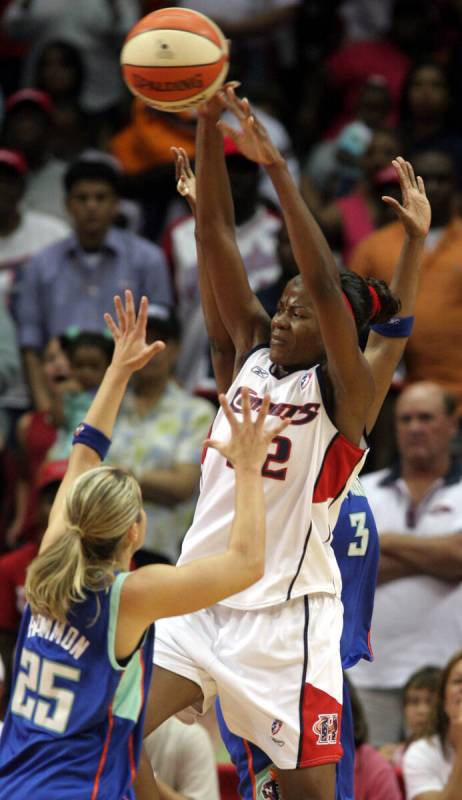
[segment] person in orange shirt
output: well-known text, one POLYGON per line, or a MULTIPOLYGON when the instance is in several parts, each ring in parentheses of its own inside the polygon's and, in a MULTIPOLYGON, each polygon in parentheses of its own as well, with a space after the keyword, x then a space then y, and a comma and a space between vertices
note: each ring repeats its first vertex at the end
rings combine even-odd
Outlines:
MULTIPOLYGON (((455 169, 451 159, 445 152, 435 151, 421 151, 414 161, 415 173, 423 178, 432 209, 432 222, 430 232, 427 238, 419 291, 415 309, 415 324, 405 352, 406 378, 409 382, 424 380, 436 382, 457 398, 459 415, 462 415, 462 349, 460 345, 460 333, 462 329, 462 218, 456 215, 455 169)), ((357 246, 352 255, 349 267, 360 275, 377 278, 387 281, 391 278, 405 235, 400 222, 395 222, 374 232, 357 246)))

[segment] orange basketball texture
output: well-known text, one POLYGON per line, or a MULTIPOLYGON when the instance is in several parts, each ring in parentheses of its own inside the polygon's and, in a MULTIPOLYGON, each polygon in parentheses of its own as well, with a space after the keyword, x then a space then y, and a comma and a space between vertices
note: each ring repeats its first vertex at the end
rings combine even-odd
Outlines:
POLYGON ((132 28, 125 41, 120 57, 123 76, 131 92, 153 107, 167 111, 178 111, 196 106, 214 94, 224 82, 228 69, 228 44, 222 32, 207 16, 193 10, 177 8, 167 8, 152 13, 144 17, 132 28))

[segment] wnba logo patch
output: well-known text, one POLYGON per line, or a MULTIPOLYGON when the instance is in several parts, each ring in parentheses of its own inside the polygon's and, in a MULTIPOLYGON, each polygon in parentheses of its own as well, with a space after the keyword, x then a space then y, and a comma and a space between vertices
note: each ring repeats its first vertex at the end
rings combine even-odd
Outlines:
POLYGON ((312 372, 306 372, 302 377, 300 381, 300 387, 302 391, 306 386, 307 386, 310 381, 312 376, 312 372))
POLYGON ((319 714, 317 721, 313 724, 312 729, 318 738, 316 744, 321 745, 332 745, 337 743, 338 731, 338 713, 332 713, 330 714, 319 714))

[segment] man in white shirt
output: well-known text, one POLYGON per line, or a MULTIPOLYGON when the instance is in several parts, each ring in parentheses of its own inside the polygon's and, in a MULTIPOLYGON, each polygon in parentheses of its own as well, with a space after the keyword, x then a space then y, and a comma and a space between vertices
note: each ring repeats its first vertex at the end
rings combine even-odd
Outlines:
POLYGON ((371 742, 375 745, 398 740, 401 733, 401 688, 414 671, 428 664, 442 666, 458 645, 450 636, 454 626, 451 616, 460 614, 460 608, 446 602, 462 578, 462 467, 451 455, 451 442, 457 427, 454 402, 438 385, 428 382, 418 382, 405 389, 397 401, 395 423, 400 460, 397 466, 364 476, 363 485, 376 519, 381 545, 381 560, 372 627, 372 643, 375 659, 372 664, 360 664, 352 670, 353 682, 358 689, 368 717, 371 742), (436 644, 433 634, 437 629, 443 642, 447 633, 447 647, 436 644))

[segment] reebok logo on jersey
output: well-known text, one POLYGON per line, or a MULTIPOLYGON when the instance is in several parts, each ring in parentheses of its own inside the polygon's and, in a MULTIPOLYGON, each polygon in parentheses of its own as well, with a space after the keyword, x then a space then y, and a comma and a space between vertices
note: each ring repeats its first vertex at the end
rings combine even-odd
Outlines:
POLYGON ((259 377, 261 378, 265 378, 269 375, 268 371, 261 367, 257 365, 253 367, 251 371, 259 377))
POLYGON ((319 714, 317 721, 313 724, 312 729, 318 738, 316 744, 319 745, 332 745, 337 743, 338 729, 338 713, 330 713, 328 714, 319 714))
MULTIPOLYGON (((303 405, 296 405, 288 403, 270 403, 268 414, 283 419, 290 419, 292 425, 303 425, 313 421, 319 413, 320 403, 307 403, 303 405)), ((238 387, 230 403, 231 408, 236 412, 241 413, 242 409, 241 401, 242 387, 238 387)), ((261 407, 263 400, 254 390, 249 389, 249 396, 250 406, 252 410, 257 410, 261 407)))

